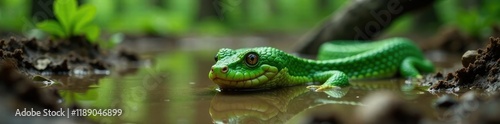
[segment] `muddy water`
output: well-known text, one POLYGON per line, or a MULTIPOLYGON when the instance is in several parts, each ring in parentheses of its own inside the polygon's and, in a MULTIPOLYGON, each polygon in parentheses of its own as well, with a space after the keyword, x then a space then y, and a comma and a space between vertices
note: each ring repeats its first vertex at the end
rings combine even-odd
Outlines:
POLYGON ((122 109, 123 114, 116 117, 88 117, 91 119, 103 123, 226 123, 240 122, 245 123, 299 123, 308 118, 311 113, 329 110, 348 120, 352 120, 355 109, 363 105, 361 100, 371 93, 378 90, 390 90, 401 95, 413 106, 430 118, 439 119, 444 117, 432 108, 432 102, 443 94, 433 94, 412 85, 405 83, 405 79, 387 79, 364 81, 353 81, 353 86, 339 93, 319 93, 310 91, 303 86, 298 86, 266 91, 246 92, 217 92, 216 85, 208 79, 208 73, 210 66, 214 63, 213 57, 217 50, 195 50, 177 49, 150 56, 150 64, 128 73, 119 73, 113 72, 106 76, 57 76, 49 77, 61 83, 53 86, 58 88, 65 104, 76 104, 84 108, 113 108, 122 109))
MULTIPOLYGON (((320 112, 325 110, 335 112, 337 116, 349 121, 356 118, 352 116, 355 109, 363 105, 361 100, 376 90, 390 90, 403 96, 410 103, 409 107, 421 110, 426 117, 437 119, 443 118, 442 114, 436 113, 432 107, 432 102, 443 94, 433 94, 412 85, 406 84, 404 79, 387 79, 364 81, 353 81, 353 86, 346 88, 342 92, 320 93, 310 91, 303 86, 290 87, 267 91, 245 92, 220 92, 216 90, 217 86, 208 79, 208 71, 214 62, 213 57, 219 48, 224 47, 236 48, 258 46, 274 46, 289 52, 291 46, 289 40, 299 39, 295 36, 290 38, 266 39, 253 37, 237 38, 242 41, 234 42, 226 38, 212 39, 206 38, 202 40, 189 38, 173 44, 159 45, 155 42, 150 45, 141 41, 142 44, 124 45, 136 49, 141 53, 146 53, 140 58, 145 58, 147 64, 135 70, 124 73, 111 70, 110 75, 77 76, 54 76, 48 77, 60 83, 52 86, 60 90, 60 94, 63 99, 63 103, 69 105, 76 104, 82 108, 99 108, 103 109, 114 108, 123 110, 123 115, 112 117, 89 117, 89 119, 102 123, 223 123, 299 123, 310 117, 311 113, 320 112), (153 53, 143 52, 148 50, 153 53)), ((444 62, 440 67, 450 68, 450 63, 444 62)))

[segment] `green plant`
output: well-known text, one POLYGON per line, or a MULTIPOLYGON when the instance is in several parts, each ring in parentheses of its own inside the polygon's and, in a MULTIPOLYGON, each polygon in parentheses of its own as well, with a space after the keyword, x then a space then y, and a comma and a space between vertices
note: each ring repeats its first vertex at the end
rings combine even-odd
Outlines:
POLYGON ((90 4, 86 4, 78 7, 76 0, 56 0, 54 3, 54 13, 58 21, 52 20, 48 20, 41 22, 36 25, 39 29, 46 32, 50 34, 56 38, 68 38, 72 36, 83 35, 91 42, 96 41, 99 35, 99 28, 97 25, 90 23, 94 18, 96 13, 96 7, 90 4))
POLYGON ((436 11, 441 21, 446 24, 450 24, 458 27, 469 35, 475 37, 489 37, 491 33, 491 26, 498 24, 498 20, 500 16, 500 10, 497 6, 500 2, 495 0, 485 0, 481 2, 476 5, 472 4, 473 5, 462 5, 461 1, 453 0, 442 0, 435 4, 436 11))

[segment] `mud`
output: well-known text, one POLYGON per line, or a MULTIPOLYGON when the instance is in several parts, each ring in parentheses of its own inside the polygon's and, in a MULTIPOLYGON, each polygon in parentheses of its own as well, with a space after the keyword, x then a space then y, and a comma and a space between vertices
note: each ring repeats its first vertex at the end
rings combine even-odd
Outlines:
POLYGON ((42 88, 34 81, 33 81, 25 75, 20 73, 12 61, 0 61, 0 75, 2 75, 2 78, 0 78, 0 101, 2 101, 0 104, 0 115, 5 115, 0 117, 3 123, 71 123, 95 123, 91 121, 82 117, 74 117, 70 119, 63 117, 44 118, 40 117, 34 117, 30 118, 22 117, 15 117, 14 114, 18 110, 22 110, 26 108, 28 110, 40 111, 49 110, 60 110, 60 108, 70 108, 70 110, 81 108, 77 105, 64 106, 61 102, 61 97, 56 89, 50 87, 42 88))
POLYGON ((73 37, 66 40, 55 41, 53 40, 41 41, 34 39, 21 39, 11 38, 8 40, 0 40, 1 47, 0 54, 0 60, 4 60, 15 61, 16 65, 22 72, 39 73, 54 73, 58 74, 77 73, 92 73, 98 70, 109 70, 114 63, 119 62, 123 63, 123 61, 130 63, 136 63, 139 59, 136 54, 122 50, 114 53, 100 49, 98 46, 87 41, 82 37, 73 37))
POLYGON ((439 72, 433 76, 427 77, 424 85, 428 85, 430 86, 429 90, 440 90, 456 88, 486 89, 488 91, 494 91, 498 90, 500 82, 500 38, 496 38, 490 37, 489 42, 485 49, 478 49, 476 53, 480 54, 475 57, 475 61, 467 66, 460 69, 454 72, 445 74, 439 72))
POLYGON ((50 88, 41 89, 31 80, 22 74, 18 73, 17 69, 13 63, 8 61, 0 62, 0 75, 2 75, 2 78, 0 78, 0 89, 1 94, 7 96, 12 96, 10 97, 1 97, 6 99, 10 98, 17 103, 16 106, 35 106, 39 108, 53 109, 54 110, 61 107, 57 101, 61 98, 56 89, 50 88))
POLYGON ((481 93, 474 91, 470 91, 460 95, 459 98, 448 94, 442 96, 437 99, 434 105, 437 109, 436 110, 437 114, 444 122, 450 123, 469 123, 473 124, 478 123, 484 124, 485 123, 500 123, 500 119, 498 119, 498 115, 500 110, 500 93, 491 94, 487 94, 481 93))
POLYGON ((357 124, 397 124, 401 123, 408 124, 435 124, 448 123, 452 124, 456 123, 475 124, 479 123, 483 124, 487 123, 492 124, 500 123, 498 116, 500 113, 500 93, 491 94, 487 94, 471 91, 465 93, 458 96, 447 94, 439 96, 432 104, 434 109, 434 114, 439 117, 437 119, 425 117, 423 111, 406 100, 402 97, 391 91, 375 91, 362 100, 363 106, 357 106, 354 114, 352 115, 356 118, 349 120, 339 115, 346 114, 347 113, 341 113, 330 110, 323 110, 327 112, 321 112, 310 115, 304 122, 309 124, 326 123, 338 123, 349 122, 351 121, 357 124))

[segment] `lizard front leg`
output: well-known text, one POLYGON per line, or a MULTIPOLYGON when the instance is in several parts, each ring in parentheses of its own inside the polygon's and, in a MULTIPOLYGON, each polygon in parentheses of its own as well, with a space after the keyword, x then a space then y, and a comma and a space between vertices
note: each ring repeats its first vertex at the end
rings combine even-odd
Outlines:
POLYGON ((314 83, 315 82, 325 82, 321 85, 313 85, 306 87, 312 89, 313 89, 317 92, 321 92, 330 89, 339 89, 350 85, 349 82, 348 77, 344 72, 333 70, 335 71, 331 71, 319 72, 312 75, 314 83))

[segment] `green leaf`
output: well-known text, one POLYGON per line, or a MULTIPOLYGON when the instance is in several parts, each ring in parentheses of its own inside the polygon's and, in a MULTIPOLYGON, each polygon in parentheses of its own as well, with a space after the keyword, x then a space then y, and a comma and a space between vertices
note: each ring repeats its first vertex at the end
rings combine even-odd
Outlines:
POLYGON ((51 80, 47 78, 40 75, 33 75, 35 76, 31 79, 34 81, 51 81, 51 80))
POLYGON ((76 12, 77 8, 77 5, 76 0, 56 0, 54 6, 54 12, 56 17, 59 21, 64 30, 64 32, 68 35, 72 34, 71 26, 73 25, 71 21, 72 21, 71 19, 72 15, 76 12))
POLYGON ((59 37, 67 37, 64 32, 63 29, 60 24, 55 21, 51 20, 46 20, 48 21, 44 21, 37 24, 36 25, 37 28, 54 36, 59 37))
POLYGON ((96 41, 99 36, 100 31, 98 26, 94 25, 89 26, 85 27, 83 30, 82 29, 80 33, 82 33, 86 36, 89 41, 94 42, 96 41))
POLYGON ((75 26, 73 30, 73 32, 78 32, 93 20, 95 16, 96 12, 96 7, 90 4, 86 4, 86 5, 81 6, 77 11, 75 15, 73 15, 72 21, 75 26))

